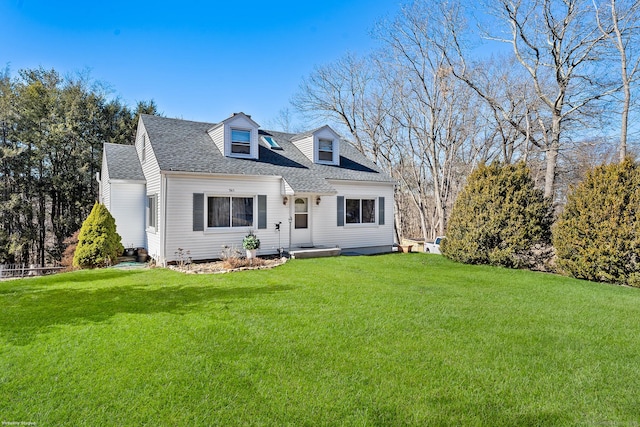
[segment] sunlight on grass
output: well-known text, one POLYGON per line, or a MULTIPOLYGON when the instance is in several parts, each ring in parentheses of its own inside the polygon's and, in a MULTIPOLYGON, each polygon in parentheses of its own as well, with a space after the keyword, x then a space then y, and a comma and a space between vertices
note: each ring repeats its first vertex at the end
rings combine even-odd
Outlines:
POLYGON ((29 421, 42 425, 416 425, 445 424, 524 425, 629 424, 638 422, 640 371, 640 291, 529 272, 454 264, 439 256, 419 254, 296 260, 272 270, 216 275, 185 275, 164 269, 130 272, 103 270, 0 283, 0 422, 29 421))

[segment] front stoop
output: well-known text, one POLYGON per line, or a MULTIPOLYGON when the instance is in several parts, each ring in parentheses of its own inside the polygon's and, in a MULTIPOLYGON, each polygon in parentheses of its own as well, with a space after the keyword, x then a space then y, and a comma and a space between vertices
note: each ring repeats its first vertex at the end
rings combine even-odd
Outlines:
POLYGON ((287 253, 291 259, 298 259, 309 258, 326 257, 339 256, 341 253, 341 248, 337 247, 323 247, 318 246, 311 248, 304 248, 294 247, 290 249, 287 253))

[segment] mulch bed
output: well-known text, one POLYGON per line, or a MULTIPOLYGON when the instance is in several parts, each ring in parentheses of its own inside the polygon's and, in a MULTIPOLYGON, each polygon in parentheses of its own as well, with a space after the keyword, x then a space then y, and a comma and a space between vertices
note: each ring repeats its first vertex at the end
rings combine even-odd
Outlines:
POLYGON ((255 262, 256 265, 240 266, 233 268, 229 268, 229 261, 220 261, 201 263, 196 263, 186 264, 182 266, 176 265, 169 265, 169 268, 173 270, 189 274, 213 274, 226 273, 236 271, 264 269, 269 269, 283 264, 287 261, 286 257, 278 258, 257 258, 255 262))

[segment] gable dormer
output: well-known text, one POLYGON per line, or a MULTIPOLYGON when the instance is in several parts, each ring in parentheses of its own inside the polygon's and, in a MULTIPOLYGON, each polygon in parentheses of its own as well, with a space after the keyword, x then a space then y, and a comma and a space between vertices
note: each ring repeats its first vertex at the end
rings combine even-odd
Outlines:
POLYGON ((340 136, 327 125, 318 129, 295 136, 292 141, 305 156, 314 163, 339 166, 340 162, 340 136))
POLYGON ((230 117, 209 129, 208 133, 216 146, 225 157, 231 157, 249 159, 258 159, 259 145, 258 133, 259 125, 243 112, 235 113, 230 117))

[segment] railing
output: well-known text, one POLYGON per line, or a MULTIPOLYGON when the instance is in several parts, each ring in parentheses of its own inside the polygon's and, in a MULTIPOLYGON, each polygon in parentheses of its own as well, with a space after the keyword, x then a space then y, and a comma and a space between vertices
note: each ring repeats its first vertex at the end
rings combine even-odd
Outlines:
POLYGON ((9 278, 19 278, 35 276, 40 276, 57 272, 62 270, 66 267, 54 266, 48 266, 44 267, 36 265, 16 264, 0 264, 0 279, 9 278))

